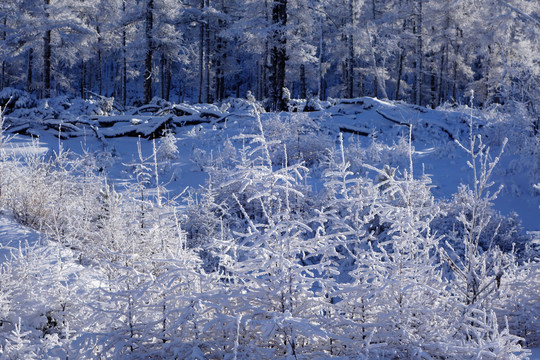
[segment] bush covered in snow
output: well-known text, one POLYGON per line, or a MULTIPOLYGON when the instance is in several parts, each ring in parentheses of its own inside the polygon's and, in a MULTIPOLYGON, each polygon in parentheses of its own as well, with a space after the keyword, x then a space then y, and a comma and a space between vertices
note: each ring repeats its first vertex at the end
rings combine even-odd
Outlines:
MULTIPOLYGON (((539 260, 527 258, 527 240, 515 218, 500 215, 492 208, 496 193, 490 186, 501 156, 491 156, 471 125, 468 145, 461 146, 474 172, 473 182, 461 185, 450 200, 435 198, 433 177, 415 170, 414 147, 406 136, 387 143, 372 136, 363 143, 348 141, 305 113, 260 114, 250 103, 251 115, 237 113, 234 124, 207 123, 175 128, 181 135, 168 132, 158 140, 146 142, 152 151, 144 154, 143 139, 137 141, 137 152, 125 166, 130 181, 114 182, 100 164, 107 161, 87 152, 80 156, 62 148, 45 156, 31 150, 24 156, 2 151, 0 161, 0 206, 5 214, 41 231, 45 238, 33 247, 13 249, 14 257, 0 266, 0 358, 265 358, 420 359, 526 359, 527 351, 521 346, 537 343, 539 331, 539 260), (163 184, 182 160, 189 164, 190 159, 197 164, 196 172, 209 174, 204 185, 170 197, 163 184), (240 132, 229 137, 219 132, 227 126, 240 132), (185 155, 184 140, 194 147, 185 155)), ((74 106, 69 98, 58 98, 48 104, 55 109, 74 106)), ((341 105, 364 111, 375 103, 341 105)), ((173 107, 160 102, 156 108, 173 107)), ((205 111, 202 105, 191 109, 205 111)))
POLYGON ((2 109, 6 109, 6 114, 14 110, 14 109, 29 108, 36 106, 37 100, 35 97, 24 91, 12 88, 7 87, 0 90, 0 105, 2 109))

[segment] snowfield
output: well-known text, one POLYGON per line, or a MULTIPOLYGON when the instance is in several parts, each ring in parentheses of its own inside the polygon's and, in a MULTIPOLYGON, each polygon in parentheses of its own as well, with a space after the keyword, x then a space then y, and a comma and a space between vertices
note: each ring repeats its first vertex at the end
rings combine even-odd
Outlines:
POLYGON ((2 268, 0 304, 0 358, 243 358, 442 359, 539 358, 540 324, 540 189, 540 155, 537 136, 524 123, 495 109, 483 112, 463 106, 431 110, 403 103, 367 98, 325 101, 290 101, 290 112, 264 113, 258 103, 233 98, 219 106, 174 104, 156 100, 147 106, 122 112, 99 100, 56 98, 29 108, 22 105, 4 115, 1 172, 0 261, 2 268))

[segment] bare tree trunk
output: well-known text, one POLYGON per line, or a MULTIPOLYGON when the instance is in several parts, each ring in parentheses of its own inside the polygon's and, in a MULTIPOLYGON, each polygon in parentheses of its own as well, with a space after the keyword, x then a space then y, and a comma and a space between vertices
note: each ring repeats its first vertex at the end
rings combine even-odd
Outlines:
MULTIPOLYGON (((225 81, 224 70, 226 62, 227 55, 226 51, 226 47, 227 43, 221 36, 217 36, 216 53, 216 87, 215 92, 216 96, 216 100, 221 101, 224 99, 225 93, 225 81)), ((226 22, 221 19, 218 22, 219 29, 222 29, 226 27, 226 22)), ((225 15, 227 12, 225 4, 225 0, 221 0, 221 9, 225 15)), ((256 67, 257 81, 257 85, 259 78, 259 66, 257 61, 256 67)))
POLYGON ((144 102, 148 104, 152 99, 152 79, 153 73, 152 69, 153 51, 153 37, 152 33, 153 27, 153 22, 154 0, 147 0, 146 12, 145 27, 145 33, 147 45, 145 60, 144 83, 144 102))
MULTIPOLYGON (((204 73, 204 46, 205 24, 201 13, 200 26, 199 51, 199 80, 198 99, 197 103, 202 103, 203 95, 204 73)), ((201 12, 203 12, 205 7, 205 0, 201 0, 201 12)))
MULTIPOLYGON (((219 36, 217 40, 216 69, 216 87, 215 92, 217 101, 222 101, 224 98, 225 81, 224 80, 224 66, 226 57, 226 53, 224 51, 223 39, 219 36)), ((257 79, 258 84, 259 66, 257 61, 256 67, 257 79)))
POLYGON ((422 87, 423 81, 422 77, 423 65, 423 39, 422 35, 423 27, 422 21, 423 23, 422 12, 423 0, 416 0, 416 22, 415 26, 416 44, 415 76, 415 101, 416 105, 422 105, 422 87))
MULTIPOLYGON (((43 86, 43 92, 42 97, 46 98, 50 97, 51 81, 51 30, 49 29, 45 31, 43 39, 43 86)), ((49 16, 49 11, 48 7, 50 3, 50 0, 45 0, 45 17, 48 18, 49 16)))
POLYGON ((318 97, 320 100, 324 100, 323 92, 324 76, 323 62, 324 46, 324 40, 323 25, 322 16, 319 16, 319 25, 320 29, 319 36, 319 47, 318 70, 319 74, 318 79, 318 97))
POLYGON ((98 94, 103 96, 103 75, 102 52, 101 48, 102 40, 101 36, 100 27, 98 26, 97 25, 96 30, 98 38, 97 49, 97 62, 98 60, 97 69, 98 94))
MULTIPOLYGON (((373 38, 373 43, 371 43, 371 36, 370 38, 370 42, 373 60, 374 66, 375 71, 376 71, 373 83, 373 87, 374 89, 373 93, 373 97, 377 98, 378 96, 379 80, 379 75, 377 72, 377 67, 376 58, 375 54, 374 49, 375 48, 377 43, 377 39, 375 35, 373 38)), ((372 0, 372 19, 375 24, 376 16, 376 1, 372 0)))
POLYGON ((306 81, 305 66, 303 63, 300 67, 300 98, 302 99, 306 99, 307 95, 306 85, 306 81))
POLYGON ((272 34, 271 67, 271 71, 272 71, 270 79, 272 86, 272 98, 274 110, 287 110, 287 105, 283 98, 283 89, 285 85, 285 79, 286 61, 287 57, 286 52, 286 40, 285 27, 287 20, 287 0, 275 0, 272 10, 272 21, 276 26, 276 27, 272 34))
POLYGON ((347 97, 349 98, 353 98, 354 94, 354 55, 353 36, 349 35, 347 39, 348 43, 348 55, 347 68, 348 66, 347 73, 347 97))
POLYGON ((169 101, 170 92, 171 78, 171 62, 169 57, 162 51, 161 53, 160 66, 161 75, 160 82, 160 96, 167 101, 169 101))
POLYGON ((399 101, 400 97, 400 93, 401 87, 400 89, 401 84, 401 80, 403 69, 403 64, 405 57, 405 50, 406 49, 402 48, 400 55, 398 59, 398 64, 397 69, 398 67, 398 72, 396 82, 396 87, 394 99, 399 101))
MULTIPOLYGON (((1 85, 0 83, 2 90, 6 85, 6 62, 2 60, 1 65, 1 85)), ((3 19, 3 25, 4 29, 7 29, 7 14, 3 19)), ((2 33, 2 40, 6 40, 7 34, 5 30, 2 33)), ((32 51, 32 49, 29 50, 32 51)))
POLYGON ((84 59, 82 59, 81 62, 81 67, 80 86, 80 95, 82 99, 86 99, 85 92, 86 94, 85 88, 86 90, 86 65, 84 59))
MULTIPOLYGON (((211 90, 211 75, 210 77, 211 72, 210 49, 211 45, 210 34, 209 17, 206 17, 205 35, 205 77, 206 82, 205 87, 206 99, 206 103, 211 103, 213 102, 211 90)), ((206 0, 206 6, 209 7, 210 5, 210 1, 206 0)))
POLYGON ((372 41, 372 36, 368 28, 366 26, 366 33, 368 37, 370 46, 373 69, 374 74, 375 82, 377 86, 375 89, 375 96, 376 98, 378 94, 376 89, 380 89, 381 93, 383 99, 388 99, 388 98, 385 86, 383 82, 382 76, 379 74, 378 69, 376 62, 376 58, 374 48, 372 41))
MULTIPOLYGON (((121 79, 122 85, 122 103, 125 108, 127 101, 127 45, 127 36, 125 26, 123 26, 122 33, 122 81, 121 79)), ((122 11, 124 15, 126 11, 126 0, 122 0, 122 11)))
POLYGON ((435 67, 433 67, 430 74, 430 92, 431 100, 430 104, 433 109, 437 107, 437 85, 435 67))
POLYGON ((260 61, 256 61, 256 76, 255 93, 254 95, 256 99, 260 99, 261 97, 262 90, 261 89, 262 82, 261 79, 262 73, 262 69, 260 61))
POLYGON ((98 59, 97 72, 98 92, 99 96, 103 94, 103 72, 102 55, 102 51, 98 48, 97 55, 98 59))
POLYGON ((165 95, 164 97, 166 101, 169 101, 170 97, 170 92, 172 80, 172 62, 170 58, 167 58, 166 72, 165 79, 165 95))
POLYGON ((484 74, 484 80, 485 102, 484 106, 489 104, 494 100, 490 98, 493 96, 492 95, 490 89, 490 70, 491 64, 492 48, 489 44, 488 47, 486 63, 484 74))
MULTIPOLYGON (((346 77, 346 95, 349 99, 354 97, 354 65, 355 61, 354 42, 354 38, 352 34, 347 34, 346 41, 347 41, 348 53, 346 77)), ((355 25, 354 6, 353 0, 349 0, 349 3, 348 3, 351 29, 353 29, 355 25)))
POLYGON ((445 58, 447 54, 447 47, 448 46, 444 45, 441 51, 439 70, 438 87, 437 103, 436 101, 437 106, 440 106, 444 97, 444 80, 446 76, 446 63, 445 58))
POLYGON ((460 40, 463 36, 463 34, 462 30, 458 27, 456 27, 456 40, 455 53, 453 67, 453 74, 452 95, 452 100, 453 102, 457 102, 457 80, 458 75, 457 72, 458 66, 458 62, 457 60, 459 56, 460 50, 460 40))
MULTIPOLYGON (((26 89, 29 94, 32 90, 33 70, 33 48, 30 48, 28 52, 28 61, 27 76, 27 80, 26 89)), ((4 83, 1 85, 4 86, 4 83)), ((3 79, 4 81, 4 76, 3 79)))
POLYGON ((160 97, 164 99, 165 97, 165 81, 166 63, 164 51, 161 51, 160 66, 160 70, 161 74, 160 78, 160 97))

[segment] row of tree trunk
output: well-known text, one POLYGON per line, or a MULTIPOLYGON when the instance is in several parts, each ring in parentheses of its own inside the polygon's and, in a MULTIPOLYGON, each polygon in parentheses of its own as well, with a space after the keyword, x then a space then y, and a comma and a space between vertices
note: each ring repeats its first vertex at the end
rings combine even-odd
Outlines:
MULTIPOLYGON (((346 14, 336 26, 340 32, 344 58, 329 65, 331 49, 326 49, 328 38, 328 15, 321 11, 317 13, 319 29, 311 29, 319 38, 316 53, 318 64, 290 58, 286 48, 290 46, 288 28, 289 5, 287 0, 264 1, 266 22, 271 30, 267 33, 262 54, 255 53, 254 70, 245 72, 237 69, 248 66, 242 65, 243 58, 232 59, 230 43, 232 39, 222 36, 221 30, 227 28, 230 17, 214 14, 216 7, 226 16, 230 5, 229 0, 197 0, 199 13, 197 21, 198 41, 198 79, 183 80, 174 67, 179 65, 173 52, 168 51, 157 37, 156 30, 160 20, 155 17, 161 2, 154 0, 145 0, 143 21, 144 27, 142 74, 142 102, 149 103, 155 95, 169 100, 173 86, 181 94, 192 91, 191 100, 210 103, 223 100, 227 96, 239 96, 252 89, 259 100, 269 98, 270 107, 275 110, 285 110, 284 90, 287 81, 294 83, 293 94, 302 98, 310 97, 309 72, 317 78, 310 84, 317 84, 317 97, 325 99, 330 86, 335 97, 336 77, 329 79, 326 74, 330 66, 333 72, 341 72, 341 96, 350 98, 365 95, 383 98, 404 99, 417 104, 435 107, 446 101, 456 101, 464 94, 463 68, 464 56, 462 46, 464 41, 463 30, 448 13, 442 16, 447 31, 438 52, 425 38, 431 29, 425 28, 424 13, 425 0, 409 0, 411 15, 396 21, 396 25, 412 36, 400 39, 397 53, 388 58, 395 66, 389 65, 381 56, 384 39, 372 25, 380 21, 383 11, 381 1, 371 0, 371 23, 358 24, 358 0, 343 0, 347 8, 342 14, 346 14), (358 47, 359 39, 368 39, 362 51, 358 47)), ((95 57, 82 56, 79 62, 81 71, 78 77, 81 97, 86 97, 89 88, 101 95, 111 96, 111 90, 126 106, 128 102, 128 68, 134 60, 127 55, 128 37, 126 26, 122 25, 120 60, 112 66, 114 74, 104 68, 104 53, 101 48, 107 37, 96 27, 98 41, 95 57), (115 83, 113 91, 105 83, 115 83)), ((42 49, 28 48, 25 88, 29 91, 41 90, 41 97, 52 96, 52 85, 59 87, 57 79, 58 69, 52 74, 52 58, 56 49, 53 40, 58 30, 49 26, 42 34, 42 49), (40 86, 33 84, 36 63, 42 66, 40 86)), ((488 44, 486 53, 475 58, 476 81, 481 84, 481 95, 477 97, 478 101, 504 102, 509 92, 505 83, 508 79, 507 61, 503 50, 496 50, 488 44), (502 60, 505 69, 499 74, 502 60)), ((9 63, 4 59, 0 65, 2 87, 9 86, 9 63)), ((45 10, 45 21, 50 18, 51 0, 41 0, 45 10)), ((2 42, 8 38, 6 15, 3 19, 4 30, 0 35, 2 42)), ((126 13, 126 0, 122 0, 122 11, 126 13)))

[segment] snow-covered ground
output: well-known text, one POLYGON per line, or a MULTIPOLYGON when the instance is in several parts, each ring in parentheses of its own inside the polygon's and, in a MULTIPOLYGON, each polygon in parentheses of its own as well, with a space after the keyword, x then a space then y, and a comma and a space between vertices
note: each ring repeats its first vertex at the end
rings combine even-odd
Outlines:
MULTIPOLYGON (((138 161, 139 135, 143 156, 152 154, 152 141, 148 140, 150 134, 159 133, 165 128, 173 128, 180 155, 161 180, 168 183, 167 188, 176 193, 188 186, 196 187, 204 183, 206 176, 204 169, 221 152, 228 138, 237 149, 242 142, 233 138, 243 133, 256 133, 249 104, 237 103, 228 104, 220 109, 213 105, 181 105, 144 107, 125 115, 88 115, 81 112, 89 108, 74 102, 73 106, 56 115, 60 119, 43 121, 32 117, 37 113, 24 109, 7 116, 8 129, 39 136, 39 151, 58 151, 59 146, 77 153, 90 152, 97 155, 110 179, 127 180, 133 175, 125 165, 138 161), (65 140, 60 143, 57 137, 59 133, 65 140)), ((290 142, 296 127, 310 119, 318 127, 319 139, 310 139, 312 146, 334 146, 339 132, 344 133, 345 145, 358 151, 349 152, 355 156, 349 160, 357 172, 367 171, 360 166, 364 161, 381 168, 385 165, 396 167, 402 172, 409 167, 408 151, 409 123, 412 127, 414 175, 430 174, 434 185, 433 194, 440 198, 449 198, 457 192, 458 184, 472 184, 472 172, 467 163, 471 157, 453 141, 458 140, 468 147, 470 110, 465 107, 430 110, 410 105, 367 98, 340 101, 334 105, 323 103, 318 112, 282 114, 281 118, 290 118, 291 129, 280 129, 270 120, 275 114, 262 114, 263 121, 269 132, 284 132, 277 137, 290 142)), ((494 184, 493 191, 502 185, 502 190, 495 202, 495 208, 506 216, 516 211, 526 231, 540 231, 540 193, 533 188, 534 178, 540 178, 538 165, 532 157, 528 163, 515 147, 516 141, 511 139, 493 176, 494 184)), ((479 112, 474 112, 473 124, 475 133, 482 133, 493 157, 499 154, 502 137, 519 135, 520 129, 504 132, 506 125, 493 125, 479 112)), ((14 144, 27 143, 29 138, 18 135, 14 144)))
MULTIPOLYGON (((125 113, 101 113, 78 104, 71 113, 64 105, 53 113, 50 106, 44 110, 22 109, 6 116, 7 134, 18 132, 2 149, 6 154, 26 158, 41 156, 52 159, 62 152, 70 151, 89 159, 108 184, 120 193, 137 181, 137 166, 158 167, 158 171, 151 170, 160 179, 150 179, 151 186, 164 185, 160 190, 166 200, 200 189, 215 170, 227 162, 238 158, 238 154, 249 140, 245 135, 260 133, 254 115, 255 105, 245 101, 237 100, 218 108, 212 105, 156 105, 125 113), (169 136, 161 137, 163 129, 169 131, 169 136), (154 146, 157 150, 156 160, 152 157, 154 146)), ((276 167, 293 159, 303 158, 310 172, 303 181, 317 193, 323 188, 322 167, 340 145, 341 135, 351 173, 374 179, 377 174, 363 165, 367 164, 381 169, 388 165, 402 175, 412 167, 415 179, 427 173, 433 181, 432 195, 441 200, 450 200, 460 184, 472 184, 473 173, 467 163, 471 157, 455 141, 468 145, 471 118, 474 132, 482 135, 482 139, 490 148, 491 160, 500 153, 503 135, 515 135, 520 129, 501 134, 504 124, 490 123, 488 116, 465 107, 430 110, 400 103, 363 98, 330 103, 321 103, 317 112, 260 113, 261 121, 265 134, 270 141, 273 162, 276 167)), ((540 192, 533 187, 540 177, 535 158, 527 158, 527 144, 521 144, 518 139, 511 140, 494 172, 492 192, 503 186, 494 206, 504 217, 516 212, 523 226, 518 237, 535 236, 540 249, 540 207, 540 192)), ((65 260, 71 265, 63 270, 60 291, 85 291, 76 286, 88 286, 98 289, 106 282, 103 269, 91 270, 82 265, 90 259, 73 259, 75 248, 59 251, 58 244, 47 240, 43 233, 18 224, 12 214, 5 212, 0 215, 0 263, 7 263, 12 253, 29 248, 44 254, 43 263, 57 265, 65 260)), ((36 310, 32 315, 43 329, 47 320, 36 310)), ((540 350, 535 348, 530 359, 540 359, 540 350)), ((181 209, 185 207, 182 196, 178 201, 181 209)))
POLYGON ((10 259, 12 254, 17 252, 21 249, 28 247, 38 246, 40 242, 41 236, 38 232, 18 223, 11 217, 4 214, 0 214, 0 264, 10 259))

